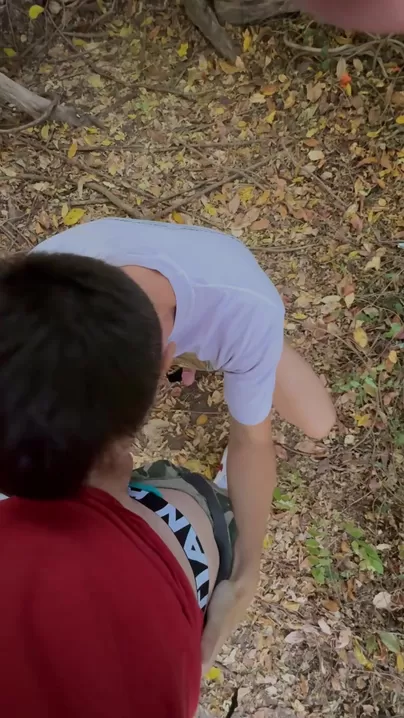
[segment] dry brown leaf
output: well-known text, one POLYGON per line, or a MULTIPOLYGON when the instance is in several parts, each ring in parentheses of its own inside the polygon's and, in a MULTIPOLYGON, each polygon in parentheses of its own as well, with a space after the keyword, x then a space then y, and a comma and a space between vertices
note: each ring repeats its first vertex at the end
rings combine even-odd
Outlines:
POLYGON ((395 91, 397 92, 393 92, 391 99, 392 104, 399 107, 404 107, 404 91, 395 91))
POLYGON ((323 601, 323 605, 326 610, 332 613, 337 613, 340 609, 340 608, 339 604, 335 601, 330 599, 330 600, 323 601))
POLYGON ((310 160, 312 161, 316 161, 323 160, 325 157, 324 153, 320 150, 311 150, 308 155, 310 160))
POLYGON ((229 202, 228 207, 229 212, 233 215, 238 211, 240 204, 241 200, 239 195, 240 194, 236 193, 229 202))
POLYGON ((304 440, 299 442, 294 446, 295 450, 304 453, 323 457, 327 455, 328 452, 326 447, 315 443, 315 442, 309 439, 304 440))
POLYGON ((265 230, 269 228, 270 224, 269 220, 266 218, 262 218, 252 223, 251 228, 251 230, 258 231, 265 230))
POLYGON ((307 98, 310 102, 317 102, 320 98, 322 94, 323 89, 323 85, 321 83, 317 83, 313 85, 312 83, 309 83, 306 88, 306 92, 307 98))

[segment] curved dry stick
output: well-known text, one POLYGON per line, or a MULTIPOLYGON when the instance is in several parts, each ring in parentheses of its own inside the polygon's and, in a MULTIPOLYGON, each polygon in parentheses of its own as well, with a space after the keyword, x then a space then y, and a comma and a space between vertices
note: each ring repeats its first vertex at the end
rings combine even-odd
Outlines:
POLYGON ((380 44, 381 40, 379 39, 372 40, 361 45, 346 44, 336 48, 329 48, 325 50, 322 48, 301 45, 292 41, 285 35, 283 39, 286 46, 304 53, 318 56, 321 55, 327 56, 328 55, 333 55, 335 56, 349 54, 359 54, 367 49, 380 44))

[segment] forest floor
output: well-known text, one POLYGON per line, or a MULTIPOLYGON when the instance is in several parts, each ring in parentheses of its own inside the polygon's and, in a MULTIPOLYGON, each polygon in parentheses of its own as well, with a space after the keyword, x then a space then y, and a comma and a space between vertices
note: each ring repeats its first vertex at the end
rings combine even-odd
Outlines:
MULTIPOLYGON (((235 234, 248 245, 281 292, 287 311, 285 334, 308 359, 330 389, 338 410, 338 423, 327 440, 313 443, 274 417, 279 481, 264 547, 260 588, 245 622, 228 643, 204 683, 203 704, 215 716, 238 715, 244 718, 404 716, 404 414, 403 391, 404 323, 404 247, 403 181, 404 177, 404 45, 393 39, 384 41, 332 31, 300 19, 279 19, 267 27, 233 31, 243 46, 242 57, 235 67, 218 58, 178 9, 116 17, 86 34, 89 25, 79 16, 69 31, 55 31, 47 49, 30 56, 22 70, 15 69, 18 56, 5 58, 15 79, 45 95, 54 93, 96 118, 99 126, 77 129, 49 122, 3 138, 0 169, 0 233, 2 253, 27 249, 51 234, 76 223, 108 215, 131 216, 202 225, 235 234)), ((219 376, 201 374, 195 386, 164 385, 157 406, 135 449, 136 462, 163 456, 213 477, 226 442, 228 419, 219 376)))

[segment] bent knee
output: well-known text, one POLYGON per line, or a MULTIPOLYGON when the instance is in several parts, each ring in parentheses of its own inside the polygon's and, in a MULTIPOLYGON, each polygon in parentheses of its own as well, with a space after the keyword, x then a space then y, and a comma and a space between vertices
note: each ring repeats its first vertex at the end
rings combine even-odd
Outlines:
POLYGON ((318 440, 326 438, 335 424, 336 422, 336 411, 330 399, 329 401, 329 405, 325 408, 316 416, 314 416, 305 429, 305 433, 313 439, 318 440))

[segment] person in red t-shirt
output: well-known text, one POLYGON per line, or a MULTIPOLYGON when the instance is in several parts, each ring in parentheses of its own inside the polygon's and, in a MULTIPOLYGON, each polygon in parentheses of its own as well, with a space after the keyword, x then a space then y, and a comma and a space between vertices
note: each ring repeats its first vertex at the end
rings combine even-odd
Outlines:
POLYGON ((0 491, 11 498, 0 502, 0 715, 10 718, 112 718, 193 718, 197 708, 201 674, 201 639, 205 614, 213 589, 219 581, 212 603, 226 597, 235 533, 234 519, 227 495, 204 478, 162 461, 132 472, 131 441, 153 402, 160 377, 171 363, 171 346, 163 347, 161 328, 155 309, 143 291, 120 270, 95 259, 69 255, 46 254, 3 261, 0 266, 0 491))

